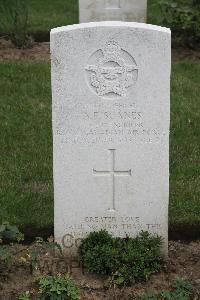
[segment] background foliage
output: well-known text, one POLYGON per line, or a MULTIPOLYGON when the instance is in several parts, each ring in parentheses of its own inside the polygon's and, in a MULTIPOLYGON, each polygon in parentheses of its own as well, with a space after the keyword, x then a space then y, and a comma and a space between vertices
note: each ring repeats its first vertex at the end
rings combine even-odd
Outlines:
POLYGON ((171 28, 173 33, 175 34, 176 40, 178 42, 182 41, 182 42, 191 47, 197 45, 195 44, 200 44, 200 0, 192 0, 188 1, 178 0, 171 1, 167 0, 160 0, 159 4, 160 10, 160 23, 163 25, 171 28))

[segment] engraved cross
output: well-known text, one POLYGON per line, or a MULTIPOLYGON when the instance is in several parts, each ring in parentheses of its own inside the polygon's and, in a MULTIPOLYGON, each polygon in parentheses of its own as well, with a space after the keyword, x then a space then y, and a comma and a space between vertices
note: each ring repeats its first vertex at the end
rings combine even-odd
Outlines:
POLYGON ((111 208, 107 209, 110 211, 114 211, 116 210, 115 199, 115 177, 123 176, 131 176, 131 169, 130 169, 127 171, 125 171, 115 170, 115 153, 116 149, 109 149, 110 153, 111 160, 110 163, 110 170, 106 171, 98 171, 94 169, 93 170, 93 174, 96 176, 108 176, 111 178, 112 192, 111 198, 112 200, 111 208))

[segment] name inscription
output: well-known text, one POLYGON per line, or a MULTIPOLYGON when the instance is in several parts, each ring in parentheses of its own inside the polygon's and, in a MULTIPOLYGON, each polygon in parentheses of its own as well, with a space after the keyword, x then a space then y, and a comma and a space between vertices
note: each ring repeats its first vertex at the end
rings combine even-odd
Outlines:
POLYGON ((61 143, 78 144, 93 144, 116 143, 130 143, 137 142, 145 143, 160 142, 165 135, 165 132, 162 132, 160 128, 149 127, 145 121, 146 117, 143 111, 136 107, 135 103, 128 104, 120 103, 116 103, 108 105, 99 104, 97 105, 90 105, 79 103, 72 107, 58 106, 54 107, 56 118, 56 128, 55 133, 57 137, 60 137, 61 143))

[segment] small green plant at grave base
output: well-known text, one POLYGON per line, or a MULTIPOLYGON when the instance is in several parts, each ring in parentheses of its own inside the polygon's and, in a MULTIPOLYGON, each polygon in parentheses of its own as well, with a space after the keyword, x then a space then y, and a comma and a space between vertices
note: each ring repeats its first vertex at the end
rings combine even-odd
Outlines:
POLYGON ((0 225, 0 239, 4 242, 20 242, 24 240, 24 236, 15 225, 11 225, 7 222, 5 222, 0 225))
POLYGON ((30 292, 28 291, 21 293, 18 298, 18 300, 30 300, 31 299, 30 296, 30 292))
POLYGON ((69 275, 64 275, 66 276, 44 276, 39 279, 39 296, 38 300, 48 300, 52 299, 57 300, 78 300, 80 299, 79 292, 78 288, 76 287, 74 282, 69 275))
POLYGON ((37 244, 42 244, 44 241, 45 240, 41 237, 37 237, 36 236, 35 241, 37 244))
POLYGON ((36 237, 36 243, 37 243, 44 246, 48 249, 58 250, 61 255, 63 254, 62 249, 62 247, 56 242, 55 242, 53 237, 52 236, 48 238, 47 241, 44 241, 44 239, 40 237, 36 237))
POLYGON ((58 252, 54 252, 54 255, 60 254, 58 255, 62 256, 63 254, 62 249, 60 245, 58 243, 54 242, 53 237, 48 238, 47 242, 46 240, 45 242, 44 239, 40 237, 37 237, 35 243, 36 241, 35 246, 27 255, 28 259, 25 262, 29 264, 31 275, 35 269, 36 270, 41 267, 40 262, 40 258, 44 257, 48 257, 50 253, 48 251, 54 250, 58 250, 58 252))
POLYGON ((30 269, 30 273, 33 274, 33 272, 36 268, 37 270, 39 258, 41 254, 39 250, 32 250, 28 256, 29 259, 28 260, 30 269))
POLYGON ((0 5, 0 32, 4 34, 8 37, 17 48, 23 48, 27 46, 30 39, 28 35, 28 16, 27 1, 25 0, 1 0, 0 5))
POLYGON ((187 281, 180 278, 177 278, 173 283, 171 287, 172 287, 172 290, 170 291, 163 291, 158 294, 154 293, 147 293, 143 295, 140 299, 141 300, 189 300, 192 292, 192 285, 187 281))
POLYGON ((148 232, 142 232, 135 238, 113 238, 105 229, 98 232, 93 232, 81 243, 79 250, 79 257, 87 271, 91 273, 110 275, 110 280, 111 284, 121 285, 130 284, 136 281, 140 281, 147 280, 152 273, 159 271, 161 264, 161 253, 162 237, 150 235, 148 232))
POLYGON ((47 242, 44 242, 45 246, 49 249, 58 250, 61 255, 63 254, 62 249, 62 247, 56 242, 55 242, 53 237, 49 237, 47 240, 47 242))
POLYGON ((173 288, 172 294, 174 298, 174 299, 181 300, 185 300, 189 299, 189 295, 191 294, 192 290, 192 285, 187 281, 181 278, 177 278, 175 282, 172 284, 172 288, 173 288))

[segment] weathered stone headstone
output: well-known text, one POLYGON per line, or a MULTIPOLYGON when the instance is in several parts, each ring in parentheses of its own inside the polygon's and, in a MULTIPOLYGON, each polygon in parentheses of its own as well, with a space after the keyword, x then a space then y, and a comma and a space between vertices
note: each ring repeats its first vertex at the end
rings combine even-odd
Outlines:
POLYGON ((170 90, 170 71, 171 59, 170 30, 157 26, 135 23, 111 22, 101 22, 60 27, 51 31, 52 88, 53 100, 53 131, 55 218, 55 239, 71 251, 75 250, 81 239, 91 231, 105 229, 117 236, 136 236, 142 229, 163 236, 165 243, 165 253, 167 249, 168 229, 169 157, 170 90))
POLYGON ((107 21, 116 21, 116 20, 120 21, 141 22, 146 22, 147 8, 147 0, 79 0, 79 19, 80 23, 86 22, 107 21))

